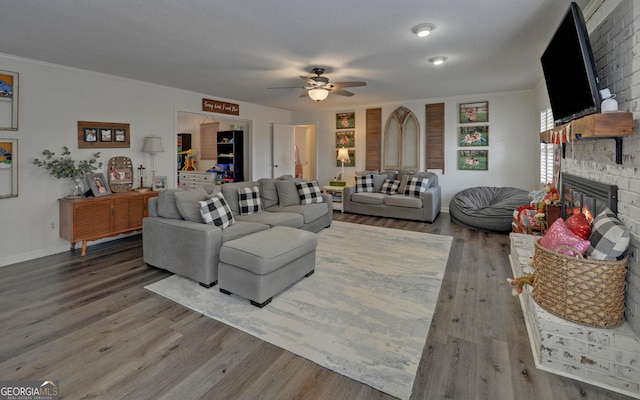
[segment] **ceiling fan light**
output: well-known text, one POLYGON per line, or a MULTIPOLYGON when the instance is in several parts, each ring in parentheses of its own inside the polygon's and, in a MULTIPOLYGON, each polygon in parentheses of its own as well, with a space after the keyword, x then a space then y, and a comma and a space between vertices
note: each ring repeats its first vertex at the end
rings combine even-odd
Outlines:
POLYGON ((326 89, 319 88, 315 88, 308 91, 308 94, 311 99, 317 101, 315 102, 319 102, 327 98, 329 93, 326 89))
POLYGON ((447 57, 439 56, 437 57, 433 57, 429 59, 429 63, 430 62, 435 65, 440 65, 444 63, 447 59, 447 57))
POLYGON ((435 28, 436 27, 432 24, 428 23, 425 23, 417 25, 416 26, 412 28, 412 32, 418 36, 419 37, 425 37, 429 35, 435 28))

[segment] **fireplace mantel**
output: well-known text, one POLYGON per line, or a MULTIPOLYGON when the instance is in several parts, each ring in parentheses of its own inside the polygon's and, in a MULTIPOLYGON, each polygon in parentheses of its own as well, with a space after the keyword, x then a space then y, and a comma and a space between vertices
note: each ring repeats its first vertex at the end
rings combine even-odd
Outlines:
POLYGON ((540 139, 542 143, 564 143, 576 140, 597 139, 614 139, 616 143, 616 164, 622 164, 622 137, 629 136, 634 134, 634 127, 633 114, 630 112, 613 112, 611 113, 601 113, 588 115, 565 124, 556 127, 540 133, 540 139))

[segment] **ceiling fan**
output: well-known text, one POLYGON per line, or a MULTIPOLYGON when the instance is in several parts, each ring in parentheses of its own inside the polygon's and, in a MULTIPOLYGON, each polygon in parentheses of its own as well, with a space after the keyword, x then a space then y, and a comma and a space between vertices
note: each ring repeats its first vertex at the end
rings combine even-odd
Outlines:
MULTIPOLYGON (((306 90, 298 97, 308 96, 314 101, 319 102, 327 98, 330 93, 349 97, 354 95, 354 93, 341 89, 347 87, 353 87, 366 86, 366 82, 361 81, 341 82, 330 83, 328 78, 321 75, 325 72, 324 68, 316 67, 310 71, 317 75, 312 77, 299 76, 306 84, 302 88, 306 90)), ((276 87, 268 89, 297 88, 301 88, 299 87, 276 87)))

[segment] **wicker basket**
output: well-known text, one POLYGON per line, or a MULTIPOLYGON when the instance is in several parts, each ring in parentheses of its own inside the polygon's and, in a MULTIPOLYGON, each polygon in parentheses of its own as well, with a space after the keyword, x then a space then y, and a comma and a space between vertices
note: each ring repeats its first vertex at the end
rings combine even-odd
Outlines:
POLYGON ((536 303, 546 310, 555 315, 573 322, 597 328, 614 328, 620 326, 624 321, 625 280, 627 269, 627 258, 616 261, 601 261, 569 256, 552 251, 540 246, 538 238, 535 242, 535 259, 533 264, 535 271, 535 280, 532 296, 536 303))

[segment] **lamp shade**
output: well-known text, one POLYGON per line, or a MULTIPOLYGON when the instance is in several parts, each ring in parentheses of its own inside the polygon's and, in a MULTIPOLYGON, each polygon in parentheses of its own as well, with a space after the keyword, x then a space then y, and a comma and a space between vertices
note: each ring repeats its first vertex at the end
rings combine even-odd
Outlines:
POLYGON ((160 137, 152 136, 147 136, 149 137, 145 137, 145 139, 143 147, 142 152, 155 153, 165 152, 164 151, 160 137))
POLYGON ((338 152, 337 160, 346 162, 349 158, 348 149, 344 148, 340 148, 338 152))
POLYGON ((318 88, 314 89, 308 90, 308 94, 311 99, 316 101, 319 102, 327 98, 329 93, 326 89, 318 88))

